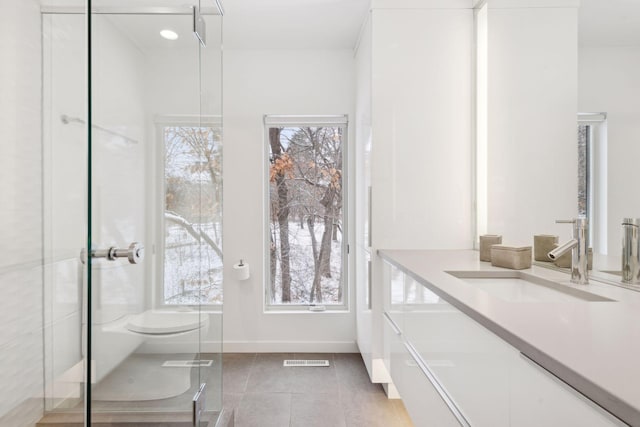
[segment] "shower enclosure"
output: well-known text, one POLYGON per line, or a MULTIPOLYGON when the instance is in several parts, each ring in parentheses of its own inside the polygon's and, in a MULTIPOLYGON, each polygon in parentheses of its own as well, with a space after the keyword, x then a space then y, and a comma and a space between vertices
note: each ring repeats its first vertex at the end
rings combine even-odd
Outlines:
MULTIPOLYGON (((34 161, 33 189, 39 201, 39 232, 38 293, 32 294, 41 340, 32 346, 42 379, 29 391, 6 404, 13 388, 1 392, 0 425, 139 425, 213 426, 222 421, 222 123, 221 119, 222 7, 216 0, 21 0, 17 17, 39 29, 38 38, 15 41, 19 48, 38 51, 29 57, 40 59, 30 80, 16 72, 17 87, 39 87, 40 116, 28 125, 40 127, 40 139, 28 142, 39 148, 40 162, 34 161)), ((2 358, 20 370, 20 359, 0 334, 2 358)), ((0 265, 0 280, 5 281, 4 266, 0 265)))

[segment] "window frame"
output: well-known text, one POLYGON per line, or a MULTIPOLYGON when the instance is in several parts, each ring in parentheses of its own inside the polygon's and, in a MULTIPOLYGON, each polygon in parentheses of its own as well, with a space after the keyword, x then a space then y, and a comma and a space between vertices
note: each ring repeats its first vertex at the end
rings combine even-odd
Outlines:
POLYGON ((350 310, 350 240, 350 220, 351 192, 349 188, 349 125, 348 114, 342 115, 264 115, 263 120, 263 195, 263 225, 264 229, 263 236, 264 263, 263 274, 263 292, 264 300, 263 305, 265 313, 289 312, 306 313, 344 313, 350 310), (268 141, 269 135, 269 129, 275 127, 339 127, 343 128, 342 143, 342 228, 342 248, 341 252, 342 264, 341 280, 342 292, 342 302, 338 304, 326 304, 272 303, 271 292, 269 284, 271 277, 268 255, 270 251, 270 196, 269 163, 270 149, 268 141), (324 307, 323 311, 314 311, 311 307, 324 307))
POLYGON ((607 197, 606 190, 606 164, 607 160, 606 155, 607 139, 606 135, 607 127, 607 113, 601 112, 594 113, 578 113, 577 126, 586 126, 587 144, 586 172, 586 209, 589 228, 588 237, 589 243, 598 253, 607 254, 607 216, 606 201, 607 197))
POLYGON ((222 135, 223 127, 221 116, 177 115, 162 115, 154 118, 154 129, 156 133, 156 141, 155 152, 153 156, 154 166, 151 178, 156 181, 156 193, 155 200, 152 204, 154 213, 151 217, 155 219, 152 232, 155 236, 153 250, 155 264, 152 268, 152 294, 151 298, 156 308, 163 309, 186 307, 196 310, 203 309, 209 312, 222 312, 224 304, 207 304, 203 303, 193 304, 169 304, 165 302, 164 293, 165 231, 166 222, 164 214, 166 209, 165 200, 166 182, 165 178, 166 152, 164 137, 164 128, 185 126, 194 127, 201 127, 205 126, 218 128, 222 135))

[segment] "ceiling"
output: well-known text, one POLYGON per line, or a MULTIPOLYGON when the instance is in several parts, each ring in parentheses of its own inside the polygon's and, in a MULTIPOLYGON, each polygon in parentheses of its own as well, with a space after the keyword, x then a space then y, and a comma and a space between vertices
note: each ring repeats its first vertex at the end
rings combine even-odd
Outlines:
MULTIPOLYGON (((352 49, 356 44, 360 29, 367 13, 369 0, 224 0, 224 48, 241 49, 352 49)), ((581 46, 640 46, 640 0, 581 0, 579 12, 579 42, 581 46)), ((193 46, 194 37, 190 32, 190 17, 186 15, 176 16, 112 15, 110 21, 137 45, 142 48, 164 48, 193 46), (159 30, 172 27, 182 35, 177 42, 170 42, 158 37, 159 30)), ((162 0, 164 5, 186 6, 191 0, 162 0)), ((209 1, 213 4, 213 0, 201 0, 203 4, 209 1)), ((217 31, 213 23, 211 31, 217 31)), ((141 2, 153 0, 135 0, 141 2)), ((79 0, 66 0, 71 2, 79 0)))
POLYGON ((579 45, 584 46, 640 46, 640 0, 581 0, 579 12, 579 45))
MULTIPOLYGON (((179 49, 184 50, 191 49, 193 53, 197 55, 198 46, 197 41, 192 32, 193 26, 193 18, 189 15, 135 15, 97 15, 94 19, 94 26, 99 25, 102 19, 107 21, 117 28, 137 46, 142 51, 149 49, 179 49), (165 29, 172 30, 179 35, 178 40, 166 40, 160 36, 160 31, 165 29)), ((215 30, 211 25, 206 28, 212 33, 207 36, 212 37, 215 30)))
MULTIPOLYGON (((369 0, 224 0, 225 14, 225 47, 234 48, 353 48, 355 44, 369 4, 369 0)), ((583 46, 640 46, 640 0, 581 0, 579 12, 579 43, 583 46)))
POLYGON ((224 25, 224 46, 230 48, 283 49, 314 48, 337 49, 352 49, 356 44, 358 35, 368 9, 369 0, 225 0, 224 5, 225 12, 224 25))
MULTIPOLYGON (((355 46, 368 9, 369 0, 225 0, 224 5, 224 47, 234 49, 351 49, 355 46)), ((142 14, 138 15, 114 14, 101 16, 117 28, 143 50, 150 48, 187 48, 193 45, 194 38, 191 32, 191 17, 187 15, 158 15, 142 14), (176 31, 180 36, 177 41, 168 41, 159 37, 159 31, 166 28, 176 31)), ((219 31, 214 20, 210 20, 207 29, 207 33, 219 31)), ((165 6, 178 1, 167 0, 165 6)), ((208 1, 214 4, 212 0, 201 0, 203 5, 208 1)), ((128 7, 121 7, 126 11, 128 7)))

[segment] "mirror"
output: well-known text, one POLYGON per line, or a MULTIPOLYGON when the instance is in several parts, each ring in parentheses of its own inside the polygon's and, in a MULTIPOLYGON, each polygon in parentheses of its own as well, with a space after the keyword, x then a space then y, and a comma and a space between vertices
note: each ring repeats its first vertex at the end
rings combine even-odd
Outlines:
MULTIPOLYGON (((555 224, 555 220, 575 218, 579 213, 586 213, 590 220, 590 241, 594 254, 593 278, 603 271, 620 271, 622 219, 640 217, 640 199, 636 200, 633 189, 640 180, 640 26, 640 0, 552 0, 538 3, 534 0, 508 1, 488 0, 476 12, 476 185, 474 202, 476 207, 476 236, 484 234, 501 234, 506 244, 517 246, 532 245, 534 234, 558 234, 562 243, 571 237, 570 227, 555 224), (581 167, 583 202, 577 207, 577 174, 581 167), (579 134, 585 147, 581 156, 577 155, 579 134)), ((603 274, 617 281, 619 277, 603 274)))
MULTIPOLYGON (((585 167, 587 174, 589 201, 587 210, 591 220, 594 253, 616 257, 621 255, 622 218, 627 217, 640 217, 640 199, 634 197, 634 187, 640 177, 640 87, 640 2, 632 0, 581 0, 578 15, 578 113, 606 113, 602 115, 579 115, 580 134, 588 147, 585 167)), ((596 264, 594 270, 604 269, 596 264)))
POLYGON ((640 200, 635 197, 634 187, 640 180, 640 24, 640 0, 555 0, 539 7, 524 7, 535 2, 502 2, 489 0, 487 10, 477 12, 477 48, 478 62, 476 154, 477 173, 476 196, 478 234, 501 234, 506 244, 533 245, 533 234, 557 234, 561 243, 572 237, 570 228, 554 224, 555 219, 568 219, 578 216, 576 180, 580 174, 583 184, 581 210, 589 216, 591 228, 590 239, 594 254, 593 277, 603 276, 618 282, 621 278, 600 272, 620 270, 622 219, 640 217, 640 200), (577 150, 579 135, 585 147, 580 157, 577 150), (479 80, 486 72, 485 85, 479 80), (489 16, 482 26, 483 13, 489 16))

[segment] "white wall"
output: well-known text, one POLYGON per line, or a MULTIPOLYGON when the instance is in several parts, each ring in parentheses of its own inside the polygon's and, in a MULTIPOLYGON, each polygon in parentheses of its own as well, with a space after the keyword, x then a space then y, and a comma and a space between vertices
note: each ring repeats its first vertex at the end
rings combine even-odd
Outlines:
POLYGON ((35 0, 19 1, 1 0, 0 5, 0 116, 0 196, 3 205, 0 211, 0 287, 2 294, 0 301, 0 381, 0 425, 20 427, 33 425, 42 415, 43 357, 42 312, 42 217, 41 130, 40 125, 41 103, 40 89, 41 75, 41 50, 39 6, 35 0))
POLYGON ((621 255, 621 222, 623 217, 640 217, 640 199, 634 196, 634 189, 640 179, 640 169, 637 162, 640 156, 640 82, 640 47, 581 47, 579 51, 579 86, 578 107, 580 112, 607 112, 607 198, 604 208, 607 214, 607 252, 611 255, 621 255))
MULTIPOLYGON (((224 245, 225 268, 224 289, 224 331, 225 351, 355 351, 355 319, 353 311, 338 313, 264 313, 265 262, 269 259, 265 249, 265 217, 266 143, 263 122, 263 114, 311 115, 348 114, 351 119, 349 145, 353 145, 354 60, 352 50, 240 50, 229 49, 224 52, 224 245), (251 265, 251 279, 240 282, 233 278, 231 266, 241 258, 251 265)), ((353 288, 349 298, 353 307, 353 288)))
POLYGON ((577 110, 577 7, 561 7, 562 1, 556 2, 556 7, 537 7, 493 8, 490 0, 488 14, 488 162, 487 166, 488 216, 487 233, 503 234, 503 244, 532 245, 533 234, 559 234, 562 240, 571 236, 571 228, 567 225, 555 225, 555 219, 569 219, 577 216, 577 160, 575 115, 577 110))

